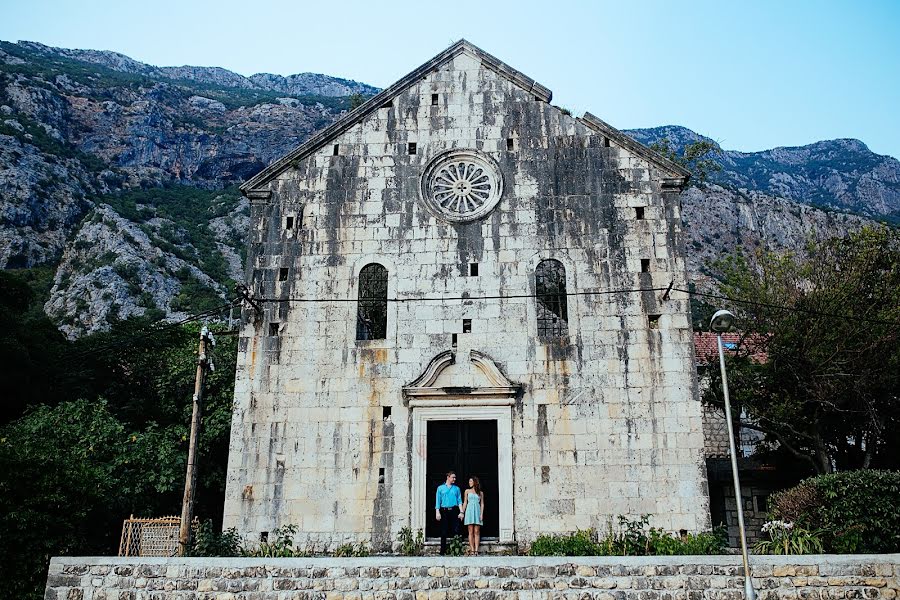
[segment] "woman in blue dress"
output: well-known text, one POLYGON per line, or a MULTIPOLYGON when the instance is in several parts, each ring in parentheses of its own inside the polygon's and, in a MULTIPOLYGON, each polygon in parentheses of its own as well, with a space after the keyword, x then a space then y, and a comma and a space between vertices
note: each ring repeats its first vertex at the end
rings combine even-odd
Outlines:
POLYGON ((479 479, 473 476, 469 478, 469 488, 465 491, 463 507, 462 511, 464 515, 464 524, 468 527, 469 550, 470 554, 477 555, 479 550, 480 538, 480 531, 483 523, 484 503, 484 495, 482 491, 479 479))

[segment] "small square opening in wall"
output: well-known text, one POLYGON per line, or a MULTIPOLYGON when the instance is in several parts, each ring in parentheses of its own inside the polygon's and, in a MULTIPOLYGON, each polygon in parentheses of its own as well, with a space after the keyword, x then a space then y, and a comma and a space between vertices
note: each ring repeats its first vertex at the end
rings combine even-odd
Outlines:
POLYGON ((382 417, 384 421, 387 421, 391 419, 392 411, 392 407, 390 406, 383 406, 382 413, 382 417))
POLYGON ((261 531, 260 534, 260 543, 264 543, 268 542, 268 531, 261 531))
POLYGON ((469 266, 469 275, 472 276, 478 276, 479 274, 479 264, 477 263, 471 263, 469 266))
POLYGON ((279 323, 275 322, 271 322, 270 324, 269 322, 269 335, 272 336, 277 336, 279 331, 279 323))
POLYGON ((645 208, 643 207, 635 207, 635 216, 636 220, 643 220, 645 217, 645 208))
POLYGON ((610 140, 608 137, 604 137, 603 140, 603 146, 608 148, 609 146, 610 148, 610 140))
POLYGON ((648 324, 650 329, 659 329, 659 323, 661 315, 656 314, 654 315, 648 315, 648 324))
POLYGON ((439 96, 437 93, 433 93, 432 95, 431 93, 431 105, 436 106, 438 105, 439 101, 439 96))
POLYGON ((408 145, 408 153, 409 155, 413 155, 417 154, 417 146, 416 142, 409 142, 408 145))
POLYGON ((384 484, 385 482, 385 468, 381 467, 383 468, 379 468, 378 481, 379 484, 384 484))
POLYGON ((507 138, 506 141, 506 146, 508 151, 513 151, 514 149, 514 139, 512 138, 507 138))
POLYGON ((288 277, 288 268, 279 268, 278 279, 280 281, 287 281, 288 277))
POLYGON ((339 144, 334 144, 333 147, 333 156, 338 156, 339 154, 339 144))
POLYGON ((472 327, 472 320, 470 319, 463 319, 463 333, 471 333, 472 327))
POLYGON ((288 230, 292 230, 294 227, 294 217, 292 216, 287 216, 285 220, 285 229, 288 230))
POLYGON ((454 333, 451 336, 451 347, 455 349, 458 345, 458 334, 454 333))
POLYGON ((645 273, 650 272, 651 264, 651 263, 650 259, 640 259, 641 272, 645 273))

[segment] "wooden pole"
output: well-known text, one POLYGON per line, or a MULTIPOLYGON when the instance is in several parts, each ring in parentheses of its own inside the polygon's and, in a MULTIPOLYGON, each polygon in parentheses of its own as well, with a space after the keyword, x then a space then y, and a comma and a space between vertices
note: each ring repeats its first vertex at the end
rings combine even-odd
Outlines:
POLYGON ((192 415, 185 486, 179 534, 179 554, 184 556, 190 547, 191 523, 193 513, 194 495, 197 476, 197 449, 202 410, 202 396, 206 370, 208 361, 207 356, 208 329, 204 326, 200 332, 199 353, 194 389, 192 415))

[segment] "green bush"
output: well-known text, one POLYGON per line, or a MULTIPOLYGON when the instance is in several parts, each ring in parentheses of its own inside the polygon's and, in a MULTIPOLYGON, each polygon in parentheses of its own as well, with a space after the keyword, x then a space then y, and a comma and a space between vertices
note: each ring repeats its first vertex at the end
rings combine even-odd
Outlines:
POLYGON ((290 524, 275 529, 272 533, 272 541, 261 541, 258 547, 244 551, 245 556, 256 557, 271 558, 294 557, 306 557, 311 555, 311 553, 294 546, 294 537, 299 530, 296 525, 290 524))
POLYGON ((533 556, 590 556, 603 554, 600 546, 596 541, 596 532, 591 528, 590 530, 581 530, 568 534, 544 535, 538 536, 530 547, 529 554, 533 556))
POLYGON ((649 515, 642 515, 639 519, 631 520, 623 516, 618 516, 618 526, 614 528, 610 520, 606 536, 600 539, 595 530, 581 530, 568 534, 539 536, 532 545, 529 552, 533 556, 654 555, 705 555, 720 554, 725 551, 727 540, 724 528, 718 528, 712 531, 676 536, 661 529, 649 527, 649 515))
POLYGON ((447 554, 450 556, 463 556, 468 548, 468 545, 460 534, 448 540, 447 554))
POLYGON ((243 553, 240 536, 234 527, 220 532, 214 527, 212 520, 207 520, 202 522, 195 522, 194 526, 189 555, 199 557, 230 557, 241 556, 243 553))
POLYGON ((811 531, 795 525, 791 522, 777 520, 765 523, 761 531, 769 536, 769 540, 762 540, 756 543, 753 549, 756 554, 792 555, 803 554, 818 554, 823 553, 822 530, 811 531))
POLYGON ((795 487, 772 496, 772 518, 794 523, 797 526, 808 531, 823 530, 822 539, 825 552, 844 553, 890 553, 900 551, 900 471, 860 470, 818 476, 805 480, 795 487))
POLYGON ((403 527, 398 534, 398 539, 400 546, 399 550, 401 555, 408 556, 420 556, 424 554, 424 535, 422 530, 420 529, 414 534, 410 527, 403 527))
POLYGON ((345 543, 336 548, 333 554, 336 557, 366 557, 370 556, 370 550, 364 543, 360 543, 357 545, 350 543, 345 543))

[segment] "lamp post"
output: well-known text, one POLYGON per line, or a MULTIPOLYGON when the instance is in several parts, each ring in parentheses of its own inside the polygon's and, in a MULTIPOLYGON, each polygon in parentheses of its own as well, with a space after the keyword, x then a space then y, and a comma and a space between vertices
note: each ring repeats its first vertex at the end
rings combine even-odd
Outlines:
POLYGON ((736 446, 732 422, 730 401, 725 364, 722 334, 730 329, 736 317, 728 310, 720 310, 713 314, 710 326, 711 330, 717 334, 718 350, 725 406, 725 413, 727 425, 733 481, 736 503, 745 581, 744 587, 746 600, 755 600, 756 596, 751 579, 744 521, 742 496, 737 463, 736 446))

